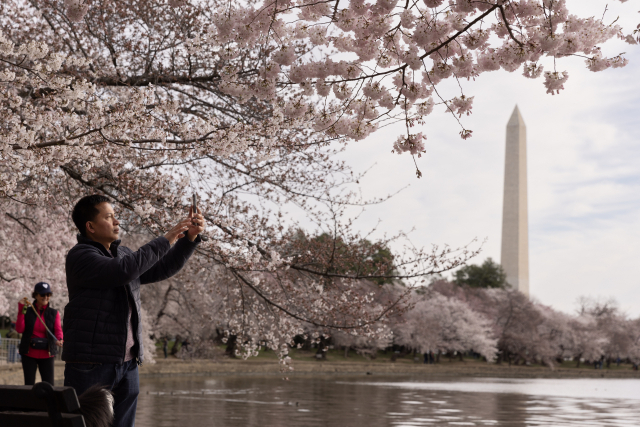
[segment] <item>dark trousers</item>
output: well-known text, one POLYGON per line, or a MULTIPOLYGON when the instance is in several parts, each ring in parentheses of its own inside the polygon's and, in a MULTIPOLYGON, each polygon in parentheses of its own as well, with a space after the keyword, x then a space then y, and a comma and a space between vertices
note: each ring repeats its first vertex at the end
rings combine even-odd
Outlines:
POLYGON ((41 359, 39 358, 34 358, 27 356, 22 356, 22 363, 25 385, 34 385, 36 377, 36 370, 39 369, 40 374, 42 381, 47 382, 52 385, 54 385, 54 359, 53 357, 41 359))
POLYGON ((97 384, 107 386, 112 392, 114 396, 114 420, 113 427, 133 427, 135 422, 135 416, 139 391, 139 380, 136 359, 120 364, 109 363, 103 364, 65 363, 65 380, 64 385, 73 387, 79 396, 91 386, 97 384))

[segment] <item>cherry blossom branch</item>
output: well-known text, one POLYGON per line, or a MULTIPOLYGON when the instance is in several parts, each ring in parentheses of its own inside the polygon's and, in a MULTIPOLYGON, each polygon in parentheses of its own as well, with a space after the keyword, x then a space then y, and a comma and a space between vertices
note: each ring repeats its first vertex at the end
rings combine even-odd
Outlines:
POLYGON ((11 282, 17 279, 17 277, 11 278, 6 277, 1 271, 0 274, 0 279, 7 282, 11 282))
POLYGON ((5 212, 6 216, 17 222, 20 225, 26 230, 33 235, 35 235, 35 232, 32 230, 25 224, 22 221, 11 214, 7 212, 5 212))
MULTIPOLYGON (((470 28, 483 19, 500 6, 494 5, 489 9, 468 24, 462 29, 434 48, 426 52, 418 58, 421 60, 436 52, 450 43, 465 32, 470 28)), ((338 83, 356 81, 377 77, 394 73, 399 71, 403 71, 409 66, 406 63, 392 70, 383 71, 369 75, 362 76, 355 78, 333 80, 327 83, 338 83)))
MULTIPOLYGON (((106 86, 119 86, 136 87, 154 85, 181 84, 188 84, 221 81, 221 77, 218 73, 214 74, 201 76, 191 76, 187 75, 183 76, 134 76, 125 78, 117 77, 100 77, 93 82, 106 86)), ((253 70, 239 73, 239 75, 254 75, 258 70, 253 70)))
POLYGON ((262 299, 270 305, 274 307, 293 318, 318 327, 342 330, 349 330, 360 329, 366 326, 378 323, 392 310, 405 299, 404 295, 385 308, 385 309, 371 320, 367 321, 361 321, 356 325, 348 325, 326 324, 320 323, 308 318, 296 314, 266 296, 255 286, 238 271, 231 267, 230 269, 238 279, 251 289, 262 299))
POLYGON ((521 47, 525 46, 524 45, 523 43, 516 39, 513 33, 510 25, 506 17, 505 10, 504 12, 504 7, 501 5, 497 5, 497 6, 500 10, 502 16, 503 22, 505 25, 512 40, 513 40, 521 47))

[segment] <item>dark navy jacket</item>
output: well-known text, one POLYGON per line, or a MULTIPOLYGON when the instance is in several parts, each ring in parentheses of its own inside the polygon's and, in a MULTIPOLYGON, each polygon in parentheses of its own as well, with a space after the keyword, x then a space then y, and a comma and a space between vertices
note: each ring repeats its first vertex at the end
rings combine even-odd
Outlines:
POLYGON ((172 248, 166 237, 158 237, 145 245, 135 252, 125 246, 119 247, 120 241, 113 242, 109 251, 101 244, 78 234, 78 243, 68 253, 66 259, 66 275, 69 299, 64 312, 63 327, 64 338, 62 359, 67 362, 102 363, 124 363, 129 306, 131 302, 133 330, 137 346, 137 355, 140 362, 144 360, 144 350, 142 344, 140 318, 140 285, 162 281, 176 274, 184 265, 195 250, 200 240, 199 235, 193 243, 185 237, 178 240, 172 248))

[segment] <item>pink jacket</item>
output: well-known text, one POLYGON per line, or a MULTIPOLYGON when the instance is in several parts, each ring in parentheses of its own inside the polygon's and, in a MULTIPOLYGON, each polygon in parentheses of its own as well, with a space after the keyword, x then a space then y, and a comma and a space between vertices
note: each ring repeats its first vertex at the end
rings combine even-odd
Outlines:
MULTIPOLYGON (((47 338, 52 339, 48 335, 44 326, 40 320, 36 319, 33 331, 32 337, 39 338, 47 338)), ((19 309, 16 324, 16 331, 19 333, 23 333, 25 328, 25 319, 23 313, 22 315, 24 305, 19 303, 19 309)), ((41 350, 30 348, 27 354, 28 357, 36 358, 39 359, 51 357, 48 350, 41 350)), ((63 335, 61 324, 60 314, 58 311, 56 318, 53 332, 58 340, 63 340, 63 335)), ((42 316, 45 307, 38 313, 43 320, 42 316)), ((33 309, 29 308, 27 309, 31 310, 33 309)))

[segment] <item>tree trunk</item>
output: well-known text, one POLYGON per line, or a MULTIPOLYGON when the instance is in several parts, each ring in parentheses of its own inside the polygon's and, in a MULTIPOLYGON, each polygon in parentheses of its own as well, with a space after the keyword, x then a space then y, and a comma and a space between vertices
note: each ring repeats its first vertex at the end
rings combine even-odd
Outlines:
POLYGON ((227 341, 227 345, 225 351, 225 355, 229 356, 231 358, 236 358, 237 339, 237 335, 230 335, 227 341))
POLYGON ((463 358, 463 353, 461 352, 459 352, 459 359, 461 362, 464 361, 463 358))
POLYGON ((344 351, 344 357, 346 358, 350 357, 347 355, 349 355, 349 351, 350 347, 349 346, 345 346, 344 351))
POLYGON ((318 344, 318 349, 316 353, 316 358, 322 360, 326 360, 326 353, 325 348, 326 350, 327 344, 326 340, 323 335, 320 337, 320 341, 318 344))
POLYGON ((175 340, 170 353, 174 357, 177 353, 180 347, 181 343, 181 337, 178 335, 176 335, 175 340))

